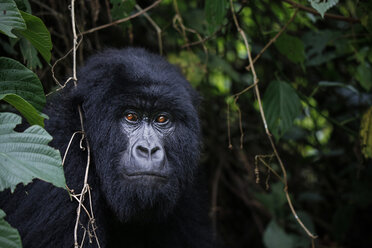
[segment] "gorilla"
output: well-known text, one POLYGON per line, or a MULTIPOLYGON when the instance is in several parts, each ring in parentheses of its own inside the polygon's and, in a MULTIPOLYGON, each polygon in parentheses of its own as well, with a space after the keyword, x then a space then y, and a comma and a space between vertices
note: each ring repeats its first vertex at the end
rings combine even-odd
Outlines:
MULTIPOLYGON (((84 205, 91 201, 94 215, 98 245, 87 225, 89 219, 83 210, 79 221, 78 234, 79 243, 84 239, 84 247, 121 247, 130 248, 155 247, 192 248, 215 247, 208 217, 208 204, 202 178, 202 172, 198 165, 200 153, 200 128, 197 110, 200 98, 176 67, 170 64, 163 58, 139 48, 127 48, 122 50, 107 50, 90 58, 79 73, 77 87, 66 87, 53 97, 46 107, 46 113, 51 117, 46 123, 46 128, 54 137, 51 145, 64 153, 72 135, 81 129, 78 110, 79 103, 82 110, 86 136, 90 145, 90 168, 88 181, 91 191, 91 200, 86 195, 84 205)), ((18 186, 14 193, 5 192, 1 195, 0 206, 7 214, 7 221, 19 230, 25 248, 42 247, 74 247, 74 229, 76 220, 78 203, 70 197, 67 190, 60 189, 40 180, 35 180, 27 186, 18 186)), ((78 194, 82 188, 87 160, 87 151, 82 151, 80 138, 74 138, 63 167, 68 187, 78 194)))

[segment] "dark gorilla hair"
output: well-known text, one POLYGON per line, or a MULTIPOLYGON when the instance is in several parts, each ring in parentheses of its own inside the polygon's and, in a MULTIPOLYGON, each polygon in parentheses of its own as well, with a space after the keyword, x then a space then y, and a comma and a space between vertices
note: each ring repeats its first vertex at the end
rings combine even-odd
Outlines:
MULTIPOLYGON (((78 73, 78 87, 67 87, 53 97, 45 110, 51 119, 46 123, 46 128, 54 137, 51 145, 60 150, 63 155, 73 133, 81 129, 77 107, 78 103, 82 106, 85 132, 91 148, 91 164, 88 181, 92 191, 92 203, 97 227, 96 231, 101 247, 214 247, 207 213, 206 194, 203 186, 198 165, 200 145, 200 129, 197 111, 199 97, 175 66, 170 65, 164 58, 137 48, 128 48, 121 50, 107 50, 90 58, 78 73)), ((14 194, 6 192, 1 195, 0 206, 7 214, 7 220, 20 231, 24 247, 72 247, 77 204, 66 192, 40 180, 36 180, 25 187, 18 186, 14 194)), ((82 187, 86 164, 87 153, 79 149, 80 139, 74 139, 66 160, 64 168, 68 187, 78 192, 82 187)), ((89 243, 87 234, 84 247, 98 247, 95 241, 89 243)), ((83 227, 89 219, 83 213, 80 223, 83 227)), ((79 240, 83 238, 84 229, 79 227, 79 240)))

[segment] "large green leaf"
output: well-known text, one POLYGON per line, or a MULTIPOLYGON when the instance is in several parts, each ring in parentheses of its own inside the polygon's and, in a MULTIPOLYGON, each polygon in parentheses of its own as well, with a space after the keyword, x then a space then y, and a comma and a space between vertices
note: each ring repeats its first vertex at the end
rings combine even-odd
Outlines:
POLYGON ((17 184, 22 183, 26 185, 31 182, 35 177, 51 183, 58 187, 64 188, 66 184, 60 155, 59 151, 47 145, 53 139, 42 127, 35 125, 30 127, 22 133, 16 132, 13 130, 16 125, 21 123, 21 117, 12 113, 0 113, 0 191, 10 187, 13 192, 17 184))
POLYGON ((285 82, 281 81, 272 81, 268 87, 265 93, 263 101, 263 106, 269 129, 273 134, 276 138, 280 138, 284 133, 292 127, 293 122, 296 117, 300 114, 301 104, 300 100, 296 92, 290 85, 285 82))
POLYGON ((27 62, 27 66, 30 70, 34 70, 38 68, 42 68, 42 65, 40 59, 39 61, 38 53, 34 46, 25 38, 21 38, 23 39, 20 39, 20 49, 23 56, 25 62, 27 62))
POLYGON ((46 99, 44 93, 41 82, 36 75, 30 70, 24 66, 20 63, 12 59, 4 57, 0 57, 0 94, 6 94, 10 93, 18 95, 24 99, 37 109, 38 111, 42 111, 43 107, 46 103, 46 99))
POLYGON ((44 120, 47 116, 37 111, 31 104, 26 101, 21 97, 15 94, 0 94, 0 100, 3 100, 7 102, 16 108, 26 119, 30 125, 38 125, 44 127, 44 120))
POLYGON ((39 52, 46 61, 50 64, 51 55, 52 43, 50 34, 44 23, 43 23, 41 19, 37 17, 22 11, 20 12, 27 25, 27 29, 23 30, 17 30, 16 33, 20 36, 24 37, 31 42, 31 43, 39 52))
POLYGON ((212 33, 216 31, 222 24, 227 10, 226 5, 227 7, 227 1, 225 0, 206 0, 205 5, 205 12, 206 18, 208 25, 208 29, 210 33, 212 33))
POLYGON ((263 236, 263 241, 265 245, 266 248, 292 248, 296 247, 295 244, 295 240, 294 236, 288 234, 277 224, 275 220, 272 220, 266 228, 264 233, 263 236))
POLYGON ((13 29, 23 30, 26 29, 26 24, 19 11, 16 4, 13 0, 1 0, 0 5, 0 32, 1 32, 13 38, 18 38, 12 32, 13 29))
POLYGON ((3 218, 7 215, 0 208, 0 247, 3 248, 22 248, 22 244, 20 236, 16 228, 11 227, 10 224, 3 218))
POLYGON ((308 0, 311 4, 312 7, 318 11, 323 18, 326 11, 338 3, 338 0, 308 0))
POLYGON ((298 38, 290 35, 284 34, 282 34, 277 40, 274 44, 279 51, 281 53, 286 56, 289 60, 295 63, 302 63, 305 59, 305 52, 304 45, 301 39, 298 38))

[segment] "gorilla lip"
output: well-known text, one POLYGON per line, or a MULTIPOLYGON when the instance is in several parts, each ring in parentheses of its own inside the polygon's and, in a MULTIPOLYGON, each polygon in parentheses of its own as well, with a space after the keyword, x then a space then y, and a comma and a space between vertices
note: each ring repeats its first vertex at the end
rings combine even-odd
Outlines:
POLYGON ((151 172, 137 172, 133 173, 129 173, 131 174, 125 173, 124 174, 125 176, 130 177, 155 177, 163 179, 167 179, 169 178, 165 175, 157 173, 151 172))

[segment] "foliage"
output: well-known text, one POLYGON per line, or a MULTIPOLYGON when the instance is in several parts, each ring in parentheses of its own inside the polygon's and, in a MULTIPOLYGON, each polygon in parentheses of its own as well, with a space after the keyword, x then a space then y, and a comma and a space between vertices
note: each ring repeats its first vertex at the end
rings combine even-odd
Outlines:
POLYGON ((0 245, 1 247, 14 248, 22 247, 21 238, 17 230, 11 227, 4 219, 6 215, 1 209, 0 212, 0 245))
POLYGON ((263 236, 263 241, 266 247, 269 248, 291 248, 295 247, 295 243, 293 238, 289 235, 285 233, 281 227, 273 220, 268 224, 268 225, 263 236))
POLYGON ((293 122, 295 118, 299 116, 301 108, 300 100, 296 92, 290 85, 285 82, 281 81, 272 81, 269 85, 265 92, 264 99, 264 112, 267 116, 268 127, 275 137, 279 138, 287 131, 292 127, 293 122))
POLYGON ((45 97, 41 83, 36 75, 31 71, 18 62, 9 58, 0 57, 0 98, 6 101, 18 110, 27 120, 32 125, 39 125, 43 127, 45 115, 40 113, 45 103, 45 97))
POLYGON ((20 11, 27 27, 27 29, 23 29, 17 30, 16 28, 15 33, 20 37, 24 37, 35 47, 45 60, 49 63, 51 58, 51 54, 52 44, 50 34, 43 22, 37 17, 22 11, 20 11))
MULTIPOLYGON (((246 33, 255 63, 259 91, 263 98, 265 117, 287 171, 290 195, 299 217, 310 230, 318 235, 317 244, 324 247, 371 247, 372 239, 368 232, 372 218, 370 211, 372 204, 370 193, 372 186, 371 136, 372 76, 371 72, 372 56, 372 5, 370 1, 307 0, 255 1, 233 0, 233 7, 242 30, 246 33)), ((178 65, 202 96, 201 116, 203 128, 204 148, 201 165, 208 170, 212 195, 212 214, 218 236, 226 247, 272 247, 276 244, 283 244, 289 247, 309 247, 310 241, 289 209, 283 190, 283 175, 278 162, 271 156, 273 152, 265 132, 255 91, 249 88, 254 83, 245 45, 235 25, 229 1, 163 0, 158 6, 147 12, 148 17, 140 16, 118 26, 114 25, 93 33, 85 34, 79 49, 78 62, 83 63, 87 56, 106 47, 140 46, 159 53, 159 47, 170 61, 178 65), (159 31, 163 43, 159 46, 159 31)), ((136 4, 143 9, 155 1, 136 0, 82 1, 77 3, 77 24, 80 32, 127 17, 137 12, 136 4)), ((65 1, 44 0, 46 6, 32 2, 33 11, 42 18, 52 32, 55 49, 51 61, 61 58, 71 49, 70 11, 65 1)), ((21 60, 26 56, 29 68, 36 68, 35 52, 25 51, 19 54, 14 49, 18 45, 22 52, 26 38, 19 36, 22 41, 6 40, 3 35, 0 40, 6 53, 14 59, 21 60)), ((0 25, 0 30, 11 35, 18 34, 23 24, 14 6, 7 6, 18 22, 5 29, 0 25)), ((60 61, 56 69, 57 79, 70 75, 71 59, 60 61)), ((39 68, 38 72, 46 89, 50 90, 54 85, 51 74, 39 68)), ((4 17, 0 15, 0 24, 4 17)))
POLYGON ((20 183, 28 184, 32 179, 37 178, 53 183, 55 186, 64 188, 66 183, 63 174, 63 169, 61 165, 60 153, 47 145, 52 138, 44 129, 37 125, 31 126, 22 133, 13 132, 13 129, 16 125, 21 123, 21 117, 15 114, 9 113, 0 113, 0 137, 2 141, 0 145, 0 166, 1 170, 0 179, 0 191, 9 188, 14 191, 15 187, 20 183))
POLYGON ((16 38, 17 36, 11 32, 14 29, 22 30, 26 29, 26 24, 21 15, 21 14, 18 9, 15 2, 12 0, 6 0, 1 3, 0 4, 0 8, 3 12, 3 15, 0 15, 0 31, 8 36, 12 38, 16 38))
POLYGON ((310 5, 320 13, 323 18, 325 13, 325 12, 332 7, 338 3, 338 0, 307 0, 312 4, 310 5))
POLYGON ((205 15, 206 21, 208 25, 208 30, 210 34, 214 33, 222 24, 225 16, 228 5, 228 1, 222 0, 206 0, 205 3, 205 15))
MULTIPOLYGON (((12 130, 23 121, 19 115, 12 113, 0 113, 0 135, 1 139, 0 150, 0 191, 10 188, 12 193, 19 183, 28 184, 35 178, 49 182, 58 187, 65 188, 65 181, 61 158, 59 151, 46 145, 53 139, 43 128, 44 120, 47 116, 41 113, 46 100, 41 83, 36 75, 20 63, 10 58, 0 57, 0 99, 10 104, 24 116, 31 126, 23 132, 16 132, 12 130)), ((5 0, 0 3, 0 32, 9 37, 13 46, 20 40, 20 48, 30 68, 34 68, 41 65, 37 57, 36 49, 46 61, 50 62, 52 45, 49 32, 43 22, 38 18, 28 13, 19 10, 14 0, 5 0)), ((0 246, 5 248, 12 247, 22 247, 21 240, 18 231, 10 226, 4 219, 5 213, 0 209, 0 246)), ((18 1, 19 5, 30 11, 28 1, 18 1)), ((9 44, 9 52, 13 49, 9 44)))
POLYGON ((305 50, 304 45, 301 39, 298 38, 287 34, 284 34, 279 37, 275 43, 275 45, 279 52, 281 53, 288 58, 291 62, 296 63, 300 63, 304 62, 305 58, 305 50))

